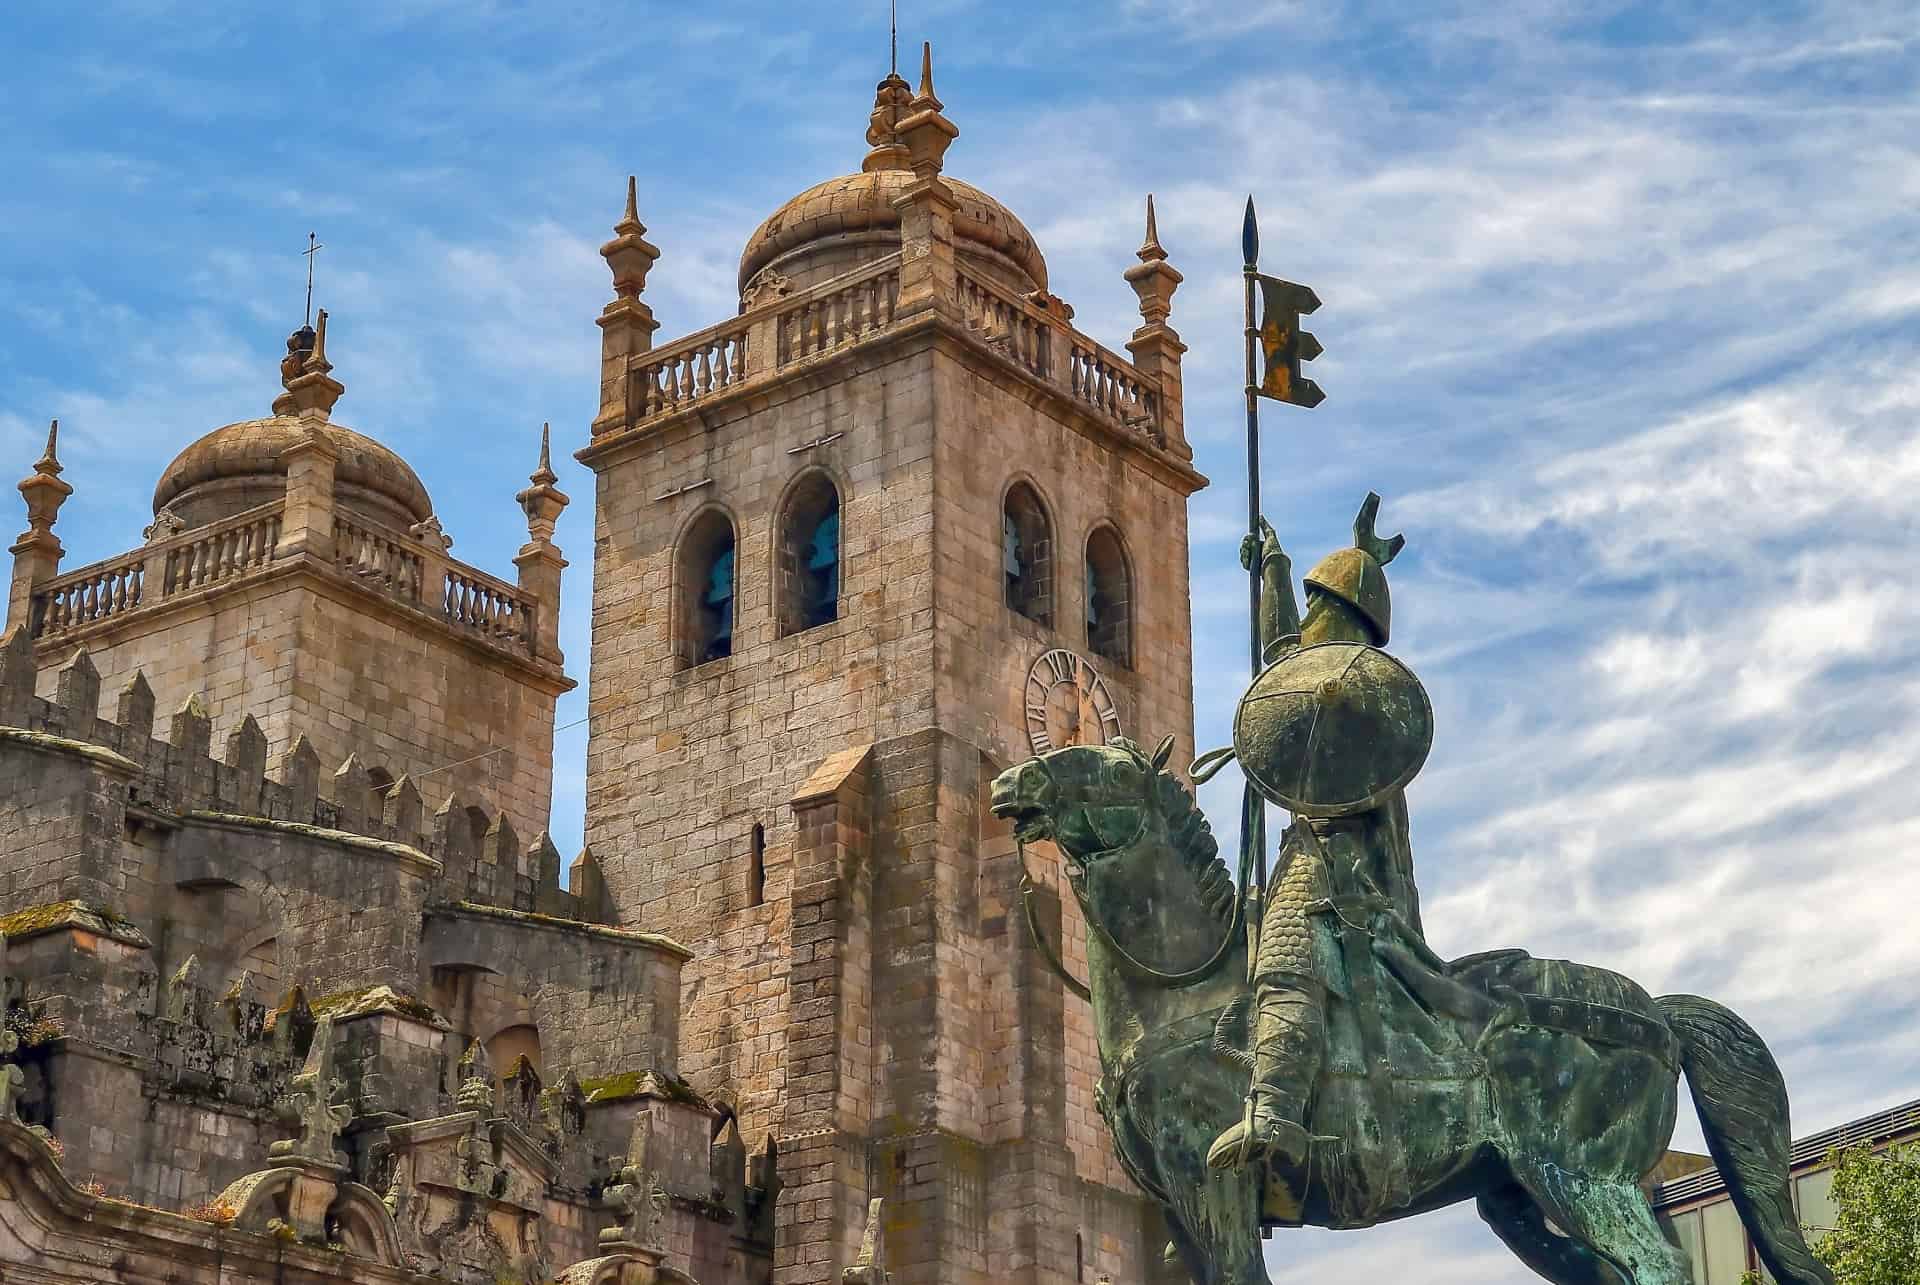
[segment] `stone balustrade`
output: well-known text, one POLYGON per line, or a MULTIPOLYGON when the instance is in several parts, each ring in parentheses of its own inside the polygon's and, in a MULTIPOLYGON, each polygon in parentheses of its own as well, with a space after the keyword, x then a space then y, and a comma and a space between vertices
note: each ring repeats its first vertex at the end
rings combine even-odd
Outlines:
POLYGON ((164 547, 163 596, 202 588, 254 570, 272 560, 280 536, 283 502, 271 502, 212 524, 181 533, 164 547))
POLYGON ((830 281, 800 295, 780 302, 774 321, 779 366, 833 350, 886 328, 894 319, 900 287, 899 255, 894 255, 857 273, 830 281))
POLYGON ((536 608, 533 601, 513 586, 477 570, 460 564, 452 564, 445 573, 442 613, 448 624, 499 645, 531 651, 537 631, 536 608))
POLYGON ((1157 441, 1161 438, 1158 417, 1157 394, 1149 382, 1126 360, 1076 332, 1069 352, 1067 382, 1075 397, 1101 414, 1130 430, 1142 431, 1157 441))
POLYGON ((335 563, 341 570, 375 591, 410 605, 419 605, 425 580, 423 560, 419 545, 410 537, 336 511, 334 518, 335 563))
MULTIPOLYGON (((56 576, 35 590, 30 628, 36 641, 76 635, 88 626, 165 604, 266 568, 280 559, 276 551, 282 532, 285 501, 273 501, 207 526, 180 532, 137 550, 56 576)), ((519 655, 534 654, 540 606, 531 594, 478 569, 450 560, 432 543, 337 509, 332 517, 334 568, 357 589, 438 617, 447 628, 519 655)))
POLYGON ((51 636, 140 607, 145 593, 145 556, 137 554, 98 563, 49 581, 34 597, 33 626, 35 634, 51 636))
POLYGON ((706 329, 668 348, 647 353, 645 362, 632 372, 632 415, 641 420, 677 409, 746 379, 748 327, 736 320, 706 329))
MULTIPOLYGON (((629 405, 632 425, 662 418, 724 391, 775 377, 795 363, 829 354, 894 327, 901 284, 901 256, 897 253, 795 294, 766 296, 740 316, 639 356, 630 374, 629 405)), ((1127 434, 1165 446, 1158 382, 1126 359, 1068 325, 1060 313, 964 267, 957 273, 954 306, 961 321, 994 351, 1127 434)))

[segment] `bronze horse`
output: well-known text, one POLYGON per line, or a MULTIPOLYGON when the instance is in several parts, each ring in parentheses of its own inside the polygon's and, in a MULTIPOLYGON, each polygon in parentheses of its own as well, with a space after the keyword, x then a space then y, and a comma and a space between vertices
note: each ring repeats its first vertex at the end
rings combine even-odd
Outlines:
POLYGON ((1151 757, 1129 742, 1057 750, 1002 773, 992 785, 993 812, 1012 821, 1021 844, 1052 840, 1087 923, 1088 985, 1067 981, 1092 1001, 1103 1071, 1096 1098, 1124 1166, 1166 1213, 1175 1252, 1198 1285, 1264 1285, 1260 1230, 1269 1225, 1369 1226, 1474 1198, 1485 1221, 1531 1269, 1560 1285, 1690 1285, 1685 1262, 1664 1236, 1639 1185, 1664 1154, 1676 1121, 1678 1074, 1684 1070, 1712 1152, 1765 1262, 1782 1285, 1831 1285, 1800 1234, 1789 1195, 1787 1101, 1780 1073, 1757 1034, 1729 1010, 1697 996, 1651 997, 1631 980, 1599 968, 1503 951, 1447 963, 1419 955, 1383 913, 1356 925, 1364 956, 1343 950, 1330 913, 1315 936, 1329 975, 1331 1055, 1317 1083, 1310 1125, 1319 1142, 1303 1165, 1224 1170, 1207 1167, 1208 1145, 1240 1117, 1249 1079, 1244 891, 1220 860, 1210 826, 1183 782, 1165 770, 1171 738, 1151 757))

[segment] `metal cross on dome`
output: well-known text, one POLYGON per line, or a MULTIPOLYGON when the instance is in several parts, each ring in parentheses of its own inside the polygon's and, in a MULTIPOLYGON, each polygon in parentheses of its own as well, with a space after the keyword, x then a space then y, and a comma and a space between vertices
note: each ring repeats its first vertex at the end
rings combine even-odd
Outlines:
POLYGON ((307 260, 306 302, 303 326, 312 326, 312 309, 314 266, 315 257, 320 250, 326 247, 317 241, 317 234, 309 232, 309 248, 302 253, 307 260))

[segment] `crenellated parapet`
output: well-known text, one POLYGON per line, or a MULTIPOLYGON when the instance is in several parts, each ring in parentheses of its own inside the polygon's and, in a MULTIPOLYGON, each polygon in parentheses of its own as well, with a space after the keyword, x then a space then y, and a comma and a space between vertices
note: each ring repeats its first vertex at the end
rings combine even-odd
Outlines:
MULTIPOLYGON (((507 817, 461 789, 450 789, 433 804, 411 776, 377 784, 354 753, 329 770, 306 737, 296 733, 289 748, 269 760, 267 739, 255 717, 245 716, 216 747, 205 703, 192 695, 159 726, 154 693, 143 672, 136 671, 113 700, 116 718, 101 716, 101 678, 82 646, 59 672, 53 699, 36 695, 37 673, 29 630, 17 626, 0 637, 0 745, 9 754, 58 758, 83 766, 93 778, 120 782, 129 825, 170 828, 198 825, 289 834, 412 866, 434 881, 434 900, 475 903, 572 920, 605 920, 610 911, 590 853, 583 853, 571 868, 574 892, 560 886, 560 854, 545 831, 523 841, 507 817)), ((24 901, 37 891, 22 887, 0 905, 24 901)))

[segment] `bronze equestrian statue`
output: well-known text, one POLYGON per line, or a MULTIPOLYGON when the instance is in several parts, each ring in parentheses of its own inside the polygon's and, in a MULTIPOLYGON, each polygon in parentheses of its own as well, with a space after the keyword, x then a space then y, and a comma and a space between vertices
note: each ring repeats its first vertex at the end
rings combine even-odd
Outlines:
POLYGON ((1432 737, 1432 710, 1416 677, 1386 651, 1391 616, 1384 568, 1403 543, 1374 536, 1375 495, 1355 522, 1355 541, 1307 574, 1305 618, 1296 609, 1288 561, 1268 527, 1241 552, 1261 569, 1264 666, 1236 712, 1233 747, 1194 764, 1197 780, 1236 756, 1253 791, 1293 813, 1265 896, 1253 885, 1260 831, 1249 806, 1236 882, 1188 788, 1167 769, 1171 737, 1151 755, 1129 741, 1056 750, 999 775, 991 803, 1024 844, 1051 840, 1087 924, 1088 983, 1066 982, 1092 1002, 1103 1067, 1096 1099, 1127 1171, 1165 1210, 1175 1254, 1199 1285, 1264 1285, 1260 1231, 1275 1226, 1365 1227, 1474 1198, 1483 1218, 1528 1267, 1558 1285, 1690 1285, 1686 1262, 1665 1237, 1639 1184, 1666 1152, 1684 1070, 1709 1146, 1761 1257, 1781 1285, 1832 1285, 1799 1231, 1790 1197, 1785 1083, 1759 1035, 1725 1007, 1694 996, 1651 997, 1631 980, 1603 969, 1504 949, 1444 962, 1423 940, 1403 789, 1422 766, 1432 737))

